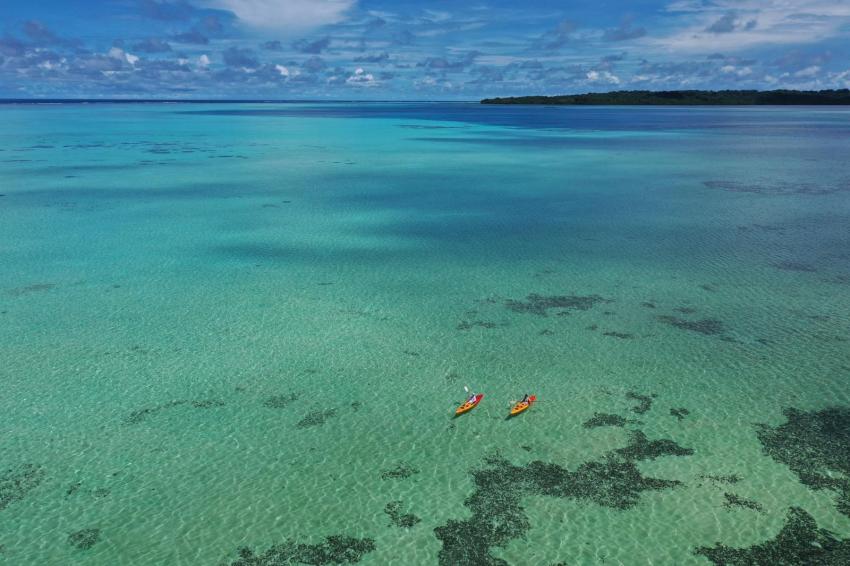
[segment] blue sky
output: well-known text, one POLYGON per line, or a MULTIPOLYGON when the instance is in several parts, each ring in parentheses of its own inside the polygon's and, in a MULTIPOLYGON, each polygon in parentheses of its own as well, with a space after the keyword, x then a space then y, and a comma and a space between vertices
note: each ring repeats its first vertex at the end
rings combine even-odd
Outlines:
POLYGON ((847 88, 850 84, 850 0, 488 0, 464 2, 405 0, 0 0, 0 97, 97 97, 383 99, 472 99, 496 95, 569 93, 623 89, 740 88, 847 88))

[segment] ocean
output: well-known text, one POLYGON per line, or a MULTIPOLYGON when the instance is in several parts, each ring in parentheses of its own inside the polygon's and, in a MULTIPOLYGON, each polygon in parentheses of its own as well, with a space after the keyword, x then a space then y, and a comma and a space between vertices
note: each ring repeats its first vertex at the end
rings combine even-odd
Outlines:
POLYGON ((81 565, 312 564, 414 565, 715 564, 752 560, 840 564, 850 547, 850 110, 834 108, 499 107, 465 103, 7 104, 0 112, 0 563, 81 565), (486 396, 475 410, 454 419, 467 387, 486 396), (511 404, 528 392, 540 399, 523 414, 506 420, 511 404))

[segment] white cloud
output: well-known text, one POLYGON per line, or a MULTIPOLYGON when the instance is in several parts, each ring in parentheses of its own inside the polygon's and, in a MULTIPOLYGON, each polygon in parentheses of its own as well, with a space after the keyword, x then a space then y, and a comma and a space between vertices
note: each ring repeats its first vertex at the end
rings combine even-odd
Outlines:
POLYGON ((368 87, 373 86, 377 86, 377 81, 375 81, 374 77, 371 73, 367 73, 361 68, 357 68, 354 73, 346 79, 346 83, 351 85, 368 87))
POLYGON ((290 76, 290 72, 288 68, 282 65, 277 64, 276 66, 275 64, 275 68, 279 73, 280 75, 284 77, 288 77, 290 76))
POLYGON ((744 77, 752 74, 753 72, 751 68, 747 66, 743 67, 737 67, 733 65, 725 65, 720 68, 721 72, 725 74, 733 74, 739 77, 744 77))
POLYGON ((586 73, 586 77, 588 81, 593 83, 620 84, 620 78, 608 71, 601 71, 591 70, 586 73))
POLYGON ((652 41, 656 46, 675 52, 738 51, 758 46, 802 44, 818 42, 841 34, 846 25, 850 24, 850 2, 831 0, 715 0, 708 2, 697 0, 683 0, 667 5, 667 11, 678 15, 685 25, 672 34, 652 41), (735 25, 726 33, 716 33, 710 30, 723 14, 734 15, 735 25))
POLYGON ((204 4, 211 7, 232 11, 243 22, 253 27, 296 32, 340 22, 346 18, 346 13, 356 4, 356 0, 205 0, 204 4))
POLYGON ((211 64, 211 61, 208 56, 209 55, 203 54, 198 58, 198 65, 205 68, 211 64))
POLYGON ((126 52, 118 47, 112 47, 108 52, 109 57, 121 61, 125 61, 131 65, 135 65, 135 63, 139 61, 139 57, 126 52))
POLYGON ((794 73, 794 77, 813 77, 819 74, 821 70, 821 66, 813 65, 815 66, 810 66, 794 73))

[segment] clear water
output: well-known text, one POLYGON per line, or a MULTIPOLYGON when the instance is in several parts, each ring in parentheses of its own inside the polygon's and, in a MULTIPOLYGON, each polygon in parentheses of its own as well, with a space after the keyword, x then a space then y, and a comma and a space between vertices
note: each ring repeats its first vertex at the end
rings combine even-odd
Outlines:
POLYGON ((627 444, 631 429, 693 449, 693 454, 639 461, 642 475, 681 482, 676 488, 642 492, 635 506, 619 510, 583 500, 530 495, 520 500, 530 528, 490 552, 511 564, 709 564, 693 550, 708 545, 749 546, 775 537, 791 506, 801 507, 838 536, 850 536, 850 518, 836 511, 834 491, 808 489, 788 468, 763 454, 755 424, 781 424, 786 406, 808 411, 850 404, 850 111, 832 109, 728 108, 716 109, 484 107, 472 104, 78 105, 0 106, 0 461, 12 497, 0 511, 0 564, 218 564, 236 560, 238 547, 262 550, 289 539, 312 545, 336 533, 375 541, 361 564, 436 564, 442 546, 433 529, 471 516, 463 501, 475 491, 472 474, 495 452, 518 466, 536 459, 571 469, 627 444), (588 308, 522 309, 528 295, 602 297, 588 308), (481 406, 459 419, 450 418, 467 385, 486 394, 481 406), (394 525, 383 509, 394 500, 422 520, 408 529, 394 525), (529 391, 542 399, 518 419, 504 420, 510 402, 529 391), (622 427, 582 427, 597 411, 641 421, 622 427), (86 550, 69 543, 69 533, 99 528, 98 542, 86 550), (762 511, 724 507, 724 490, 760 503, 762 511), (650 410, 637 414, 627 392, 655 396, 650 410), (741 480, 730 488, 702 476, 733 474, 741 480), (401 462, 418 471, 409 477, 386 477, 401 462), (28 464, 32 482, 21 488, 21 469, 28 464), (670 408, 689 410, 681 420, 670 408))

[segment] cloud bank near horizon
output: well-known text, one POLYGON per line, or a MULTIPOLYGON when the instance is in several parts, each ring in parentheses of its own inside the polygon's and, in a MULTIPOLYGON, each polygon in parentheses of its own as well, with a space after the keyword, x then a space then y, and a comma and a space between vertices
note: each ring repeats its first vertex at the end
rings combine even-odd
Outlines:
POLYGON ((74 6, 59 0, 35 3, 12 1, 0 30, 0 97, 336 98, 461 99, 520 94, 555 94, 626 89, 850 88, 850 3, 839 0, 653 0, 609 2, 604 8, 589 0, 578 0, 565 7, 563 1, 537 0, 520 6, 506 0, 486 0, 477 4, 412 0, 101 0, 74 6))

